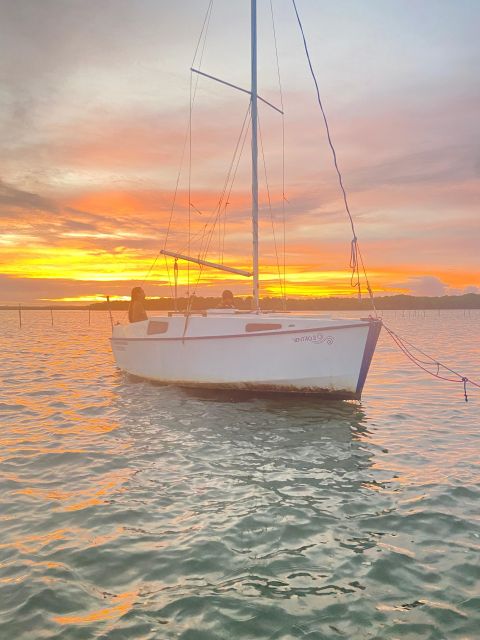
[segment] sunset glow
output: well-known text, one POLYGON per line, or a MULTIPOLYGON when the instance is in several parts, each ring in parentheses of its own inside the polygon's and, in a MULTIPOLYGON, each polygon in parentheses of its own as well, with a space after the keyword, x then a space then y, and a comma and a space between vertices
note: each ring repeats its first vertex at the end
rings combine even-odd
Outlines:
MULTIPOLYGON (((170 296, 173 283, 173 261, 157 254, 163 246, 241 269, 251 269, 249 142, 247 138, 227 203, 222 194, 249 98, 204 79, 198 81, 193 112, 191 158, 188 141, 190 65, 206 7, 203 2, 188 0, 184 9, 144 0, 123 2, 117 12, 107 3, 96 12, 95 30, 86 29, 90 5, 27 3, 25 11, 13 2, 3 8, 1 21, 4 88, 2 95, 0 177, 0 303, 56 301, 73 303, 127 299, 131 287, 144 282, 147 296, 170 296), (60 12, 61 20, 52 20, 52 11, 60 12), (35 29, 35 40, 25 36, 35 29)), ((400 2, 366 5, 350 0, 337 6, 305 0, 299 3, 307 31, 363 255, 374 294, 440 295, 480 291, 478 263, 479 218, 478 145, 479 96, 476 78, 479 41, 473 30, 480 8, 468 3, 406 5, 400 2)), ((260 210, 261 296, 281 296, 285 267, 287 296, 355 296, 349 265, 352 236, 289 1, 274 2, 285 115, 285 192, 282 186, 282 125, 279 115, 263 106, 259 112, 264 156, 259 157, 261 199, 260 210)), ((249 3, 226 7, 219 4, 213 14, 202 69, 244 87, 249 84, 248 43, 249 3)), ((251 294, 250 279, 179 262, 179 294, 217 295, 227 286, 244 297, 251 294)), ((269 3, 259 3, 260 52, 259 92, 269 100, 280 105, 269 3)))

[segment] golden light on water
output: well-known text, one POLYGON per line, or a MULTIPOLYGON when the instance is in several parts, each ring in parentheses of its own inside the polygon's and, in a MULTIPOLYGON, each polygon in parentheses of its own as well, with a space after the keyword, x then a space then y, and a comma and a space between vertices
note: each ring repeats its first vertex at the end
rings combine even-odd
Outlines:
POLYGON ((98 622, 112 620, 119 618, 127 613, 133 606, 138 595, 138 590, 116 594, 108 594, 107 602, 107 606, 84 613, 66 615, 54 616, 53 619, 57 624, 68 625, 82 625, 93 622, 98 622))

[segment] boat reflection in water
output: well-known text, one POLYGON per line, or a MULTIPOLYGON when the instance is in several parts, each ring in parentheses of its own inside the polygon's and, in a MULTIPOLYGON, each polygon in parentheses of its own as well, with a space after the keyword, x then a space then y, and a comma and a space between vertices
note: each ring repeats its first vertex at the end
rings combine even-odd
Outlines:
MULTIPOLYGON (((260 397, 230 392, 187 390, 156 385, 127 377, 117 392, 117 413, 135 448, 142 451, 146 465, 132 484, 150 482, 149 511, 156 514, 156 531, 161 537, 168 563, 179 562, 174 571, 183 575, 183 583, 197 564, 202 566, 202 582, 217 594, 269 593, 269 597, 285 599, 289 612, 308 605, 314 610, 341 593, 361 594, 368 565, 361 563, 363 553, 376 546, 383 534, 362 528, 362 518, 379 516, 390 508, 390 498, 382 495, 371 471, 377 448, 371 443, 365 413, 359 404, 346 402, 327 402, 312 398, 266 396, 260 397), (181 555, 184 548, 192 566, 181 555), (293 596, 302 597, 297 603, 293 596)), ((160 585, 151 595, 152 601, 164 594, 160 585)))

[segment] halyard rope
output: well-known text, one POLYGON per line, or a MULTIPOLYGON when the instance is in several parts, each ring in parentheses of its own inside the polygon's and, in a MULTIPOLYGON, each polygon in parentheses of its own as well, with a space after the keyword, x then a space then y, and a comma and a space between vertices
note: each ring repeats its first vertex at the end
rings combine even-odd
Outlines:
POLYGON ((359 269, 359 265, 361 264, 373 309, 376 316, 376 310, 373 296, 360 250, 353 220, 350 210, 341 172, 338 163, 335 149, 331 135, 325 110, 321 99, 318 82, 316 76, 311 60, 305 34, 297 8, 295 0, 292 0, 293 5, 301 33, 304 47, 309 67, 316 89, 317 100, 322 114, 327 136, 328 143, 332 153, 334 164, 343 198, 345 209, 349 219, 351 226, 353 237, 351 244, 351 249, 350 266, 352 270, 351 284, 358 290, 359 297, 361 297, 361 289, 359 269))

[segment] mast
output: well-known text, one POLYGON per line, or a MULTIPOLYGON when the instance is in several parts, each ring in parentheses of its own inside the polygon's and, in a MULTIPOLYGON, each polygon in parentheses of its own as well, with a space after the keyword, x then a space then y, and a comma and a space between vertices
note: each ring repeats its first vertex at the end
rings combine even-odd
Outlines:
POLYGON ((259 284, 258 261, 258 158, 257 125, 258 120, 257 109, 257 34, 256 11, 256 0, 251 0, 251 112, 252 134, 251 146, 252 154, 252 226, 253 248, 253 309, 259 311, 259 284))

